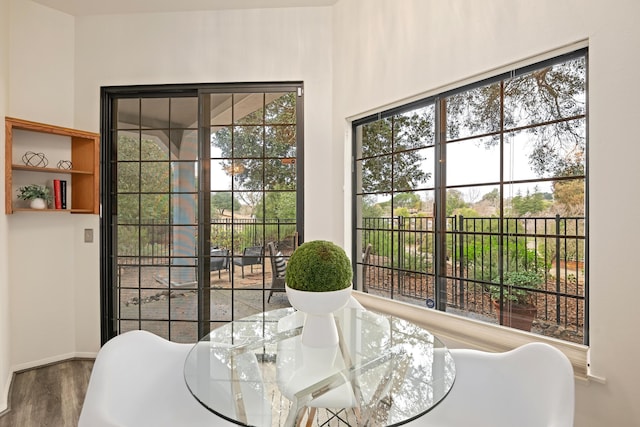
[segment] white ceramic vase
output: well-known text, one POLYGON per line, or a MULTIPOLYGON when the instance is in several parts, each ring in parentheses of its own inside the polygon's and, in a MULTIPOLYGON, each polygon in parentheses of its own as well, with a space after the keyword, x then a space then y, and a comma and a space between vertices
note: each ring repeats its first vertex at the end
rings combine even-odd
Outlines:
POLYGON ((45 200, 41 198, 35 198, 30 201, 30 208, 35 209, 45 209, 47 208, 47 204, 45 200))
POLYGON ((350 298, 352 290, 352 286, 336 291, 320 292, 302 291, 290 288, 285 284, 286 293, 292 306, 306 315, 302 333, 301 341, 303 345, 310 347, 332 347, 338 345, 338 334, 337 329, 333 315, 333 312, 342 308, 347 304, 350 298))

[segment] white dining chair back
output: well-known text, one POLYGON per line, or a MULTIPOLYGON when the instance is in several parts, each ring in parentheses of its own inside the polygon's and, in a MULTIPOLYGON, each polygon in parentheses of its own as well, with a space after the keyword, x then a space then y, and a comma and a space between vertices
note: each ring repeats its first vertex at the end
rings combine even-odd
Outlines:
POLYGON ((219 417, 206 409, 191 395, 184 381, 183 372, 186 357, 193 345, 173 343, 146 331, 130 331, 111 339, 99 351, 93 368, 79 421, 78 427, 167 427, 186 426, 195 427, 230 426, 234 424, 219 417))
POLYGON ((572 427, 574 416, 574 381, 573 370, 569 360, 562 352, 550 345, 543 343, 529 343, 510 351, 502 353, 494 353, 465 349, 451 349, 456 368, 456 376, 454 384, 448 395, 434 409, 406 425, 416 427, 551 427, 572 427))

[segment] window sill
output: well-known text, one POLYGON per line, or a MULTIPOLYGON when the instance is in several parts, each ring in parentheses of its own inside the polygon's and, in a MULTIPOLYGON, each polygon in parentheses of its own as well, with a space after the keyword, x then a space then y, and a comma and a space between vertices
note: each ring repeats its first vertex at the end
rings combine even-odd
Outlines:
POLYGON ((588 373, 588 353, 589 347, 552 338, 533 334, 497 325, 493 325, 440 311, 425 308, 365 293, 354 291, 353 295, 365 308, 378 312, 403 318, 424 327, 440 338, 457 342, 466 347, 473 348, 485 351, 500 352, 507 351, 530 342, 544 342, 554 346, 563 352, 570 360, 574 369, 574 374, 576 378, 584 380, 591 378, 588 373))

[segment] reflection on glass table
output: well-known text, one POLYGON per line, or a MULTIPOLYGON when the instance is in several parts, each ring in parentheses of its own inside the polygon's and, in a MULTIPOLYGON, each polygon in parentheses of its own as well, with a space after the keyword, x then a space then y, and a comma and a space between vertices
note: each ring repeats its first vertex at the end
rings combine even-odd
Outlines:
POLYGON ((408 321, 360 309, 347 308, 335 314, 340 337, 338 346, 331 348, 316 348, 304 346, 299 341, 305 314, 286 308, 258 314, 232 322, 211 332, 195 345, 187 357, 184 370, 187 386, 195 398, 215 414, 241 425, 276 426, 321 425, 331 419, 331 425, 379 426, 400 424, 423 415, 447 395, 455 379, 455 363, 443 343, 426 330, 408 321))

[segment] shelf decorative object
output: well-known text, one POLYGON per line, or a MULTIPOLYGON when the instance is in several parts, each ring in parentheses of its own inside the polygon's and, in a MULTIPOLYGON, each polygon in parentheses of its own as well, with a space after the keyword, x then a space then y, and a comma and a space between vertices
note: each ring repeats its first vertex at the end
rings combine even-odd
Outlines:
POLYGON ((348 303, 352 289, 352 273, 351 264, 344 250, 332 242, 321 240, 317 240, 304 243, 294 251, 287 265, 285 289, 291 305, 306 315, 302 336, 302 344, 311 347, 330 347, 338 344, 338 335, 334 319, 333 312, 342 308, 348 303))
POLYGON ((27 151, 22 157, 23 162, 26 166, 39 167, 44 168, 48 166, 48 160, 43 153, 36 153, 31 151, 27 151))
POLYGON ((33 209, 46 209, 51 199, 51 195, 48 187, 34 184, 30 184, 19 188, 18 191, 18 198, 22 200, 30 201, 30 207, 33 209))
POLYGON ((61 169, 70 170, 72 169, 72 162, 69 160, 61 160, 57 162, 57 168, 61 169))

